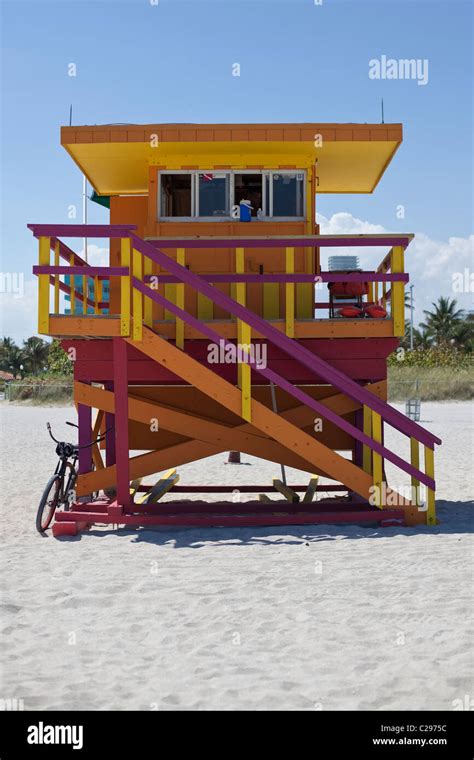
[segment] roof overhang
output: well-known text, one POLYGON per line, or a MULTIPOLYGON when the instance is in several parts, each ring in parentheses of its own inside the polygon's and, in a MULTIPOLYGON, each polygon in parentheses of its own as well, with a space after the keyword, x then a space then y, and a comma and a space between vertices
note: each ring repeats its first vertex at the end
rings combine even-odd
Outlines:
POLYGON ((318 193, 372 193, 402 140, 402 124, 310 124, 224 125, 164 124, 159 125, 116 125, 69 127, 61 127, 61 142, 99 195, 148 194, 149 167, 154 165, 171 169, 184 168, 281 168, 285 167, 306 168, 317 162, 318 193))

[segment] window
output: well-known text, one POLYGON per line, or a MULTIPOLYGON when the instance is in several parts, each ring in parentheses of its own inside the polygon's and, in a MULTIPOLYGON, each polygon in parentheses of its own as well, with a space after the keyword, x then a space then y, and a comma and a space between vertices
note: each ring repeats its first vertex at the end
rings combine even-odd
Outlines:
POLYGON ((192 178, 191 174, 161 174, 161 203, 160 216, 165 217, 190 217, 192 214, 192 178))
POLYGON ((275 172, 272 177, 273 181, 272 194, 272 217, 304 217, 303 200, 304 173, 281 173, 275 172))
POLYGON ((235 217, 234 211, 244 199, 251 202, 253 219, 305 219, 305 171, 298 172, 285 170, 265 171, 224 171, 226 172, 181 170, 176 172, 159 173, 159 215, 161 219, 181 218, 188 220, 220 220, 225 221, 235 217))
POLYGON ((230 175, 223 173, 199 173, 197 178, 198 182, 198 217, 220 217, 229 216, 230 212, 229 192, 230 182, 230 175))
POLYGON ((242 200, 249 200, 252 208, 251 213, 252 217, 257 218, 260 209, 260 216, 265 215, 263 196, 263 176, 261 173, 241 174, 234 174, 234 204, 238 206, 242 200))

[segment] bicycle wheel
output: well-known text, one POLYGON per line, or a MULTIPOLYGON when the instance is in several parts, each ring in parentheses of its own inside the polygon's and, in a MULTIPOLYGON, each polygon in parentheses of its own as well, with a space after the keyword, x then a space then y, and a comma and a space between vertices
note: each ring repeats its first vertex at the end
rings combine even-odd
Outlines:
POLYGON ((36 519, 36 528, 41 535, 47 530, 52 520, 54 513, 59 502, 61 487, 61 479, 59 475, 55 474, 49 480, 43 493, 38 509, 36 519))

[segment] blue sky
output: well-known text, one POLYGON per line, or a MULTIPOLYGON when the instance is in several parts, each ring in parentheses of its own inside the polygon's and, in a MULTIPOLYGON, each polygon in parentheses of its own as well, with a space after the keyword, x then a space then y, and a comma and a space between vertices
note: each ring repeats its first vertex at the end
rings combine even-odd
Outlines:
MULTIPOLYGON (((359 221, 384 228, 416 232, 426 247, 416 251, 415 281, 421 304, 440 293, 451 294, 451 272, 471 265, 466 240, 472 232, 472 4, 451 0, 444 2, 385 1, 369 2, 325 0, 318 6, 311 0, 216 0, 212 2, 172 0, 132 0, 29 2, 1 2, 3 19, 2 90, 2 231, 3 271, 24 270, 26 280, 37 255, 36 246, 25 226, 27 222, 66 222, 69 204, 81 205, 81 174, 59 144, 59 126, 69 123, 69 105, 73 103, 73 124, 175 122, 379 122, 383 96, 386 122, 403 122, 405 140, 374 195, 321 195, 317 205, 330 230, 359 221), (428 59, 429 81, 425 87, 412 80, 371 80, 368 75, 370 59, 382 57, 428 59), (423 256, 438 257, 431 284, 423 290, 423 256), (232 63, 241 65, 241 77, 232 77, 232 63), (76 63, 77 77, 68 76, 68 63, 76 63), (405 219, 396 218, 396 207, 405 206, 405 219)), ((33 323, 19 322, 20 307, 3 293, 6 314, 15 314, 17 337, 33 323)), ((106 211, 92 204, 89 221, 107 221, 106 211)), ((472 294, 465 293, 459 300, 472 309, 472 294)), ((4 323, 13 334, 10 319, 4 323)))

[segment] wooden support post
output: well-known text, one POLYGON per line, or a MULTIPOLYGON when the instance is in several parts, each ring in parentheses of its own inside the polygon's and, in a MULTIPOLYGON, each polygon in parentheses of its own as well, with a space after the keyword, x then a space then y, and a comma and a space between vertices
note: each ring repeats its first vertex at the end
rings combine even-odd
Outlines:
POLYGON ((374 283, 375 282, 371 281, 368 284, 368 291, 367 298, 368 302, 374 302, 374 283))
MULTIPOLYGON (((54 282, 54 313, 59 315, 60 293, 60 275, 55 275, 54 282)), ((54 247, 54 265, 59 267, 60 263, 60 244, 57 240, 54 247)))
MULTIPOLYGON (((131 280, 130 275, 121 276, 121 336, 130 336, 130 294, 131 280)), ((121 238, 121 266, 126 267, 130 270, 131 256, 131 242, 130 238, 121 238)))
MULTIPOLYGON (((143 296, 141 292, 135 288, 132 288, 133 316, 133 340, 139 341, 142 339, 143 329, 143 296)), ((143 278, 143 258, 142 253, 133 248, 132 253, 132 271, 135 278, 141 281, 143 278)))
POLYGON ((128 374, 127 343, 121 338, 113 338, 114 393, 115 399, 115 440, 116 462, 117 503, 125 508, 130 505, 129 445, 128 389, 128 374))
MULTIPOLYGON (((242 416, 247 422, 251 422, 251 369, 249 361, 239 363, 240 377, 240 386, 242 394, 242 416)), ((251 349, 251 327, 247 324, 243 322, 241 324, 241 342, 239 347, 243 356, 244 352, 248 355, 244 348, 248 347, 249 352, 251 349)))
MULTIPOLYGON (((176 346, 182 350, 184 347, 184 322, 181 318, 176 318, 176 346)), ((184 295, 184 283, 178 283, 176 286, 176 306, 184 310, 185 300, 184 295)), ((177 248, 177 263, 185 267, 185 248, 177 248)))
MULTIPOLYGON (((70 309, 71 315, 75 315, 75 275, 70 275, 70 309)), ((75 259, 73 253, 71 253, 70 260, 70 266, 74 266, 75 259)))
MULTIPOLYGON (((244 419, 249 422, 251 421, 251 371, 249 363, 238 361, 238 384, 242 394, 242 405, 241 412, 244 419)), ((251 327, 241 320, 237 320, 237 351, 243 352, 244 347, 248 346, 250 351, 251 339, 251 327)), ((235 267, 236 273, 245 273, 245 256, 243 248, 236 248, 235 263, 235 267)), ((246 304, 246 284, 238 282, 235 288, 237 302, 245 307, 246 304)))
MULTIPOLYGON (((427 488, 427 525, 436 525, 435 491, 433 489, 427 488)), ((435 473, 434 466, 434 449, 424 445, 425 470, 425 474, 434 480, 435 473)))
POLYGON ((317 489, 319 481, 319 475, 314 475, 310 480, 304 496, 302 502, 305 503, 311 503, 315 494, 317 495, 317 489))
MULTIPOLYGON (((106 446, 106 466, 108 467, 114 465, 116 461, 115 448, 115 415, 112 413, 106 413, 105 418, 106 438, 105 442, 106 446)), ((109 382, 104 384, 105 390, 113 391, 113 383, 109 382)))
POLYGON ((82 311, 84 315, 87 315, 88 305, 88 280, 87 276, 82 276, 82 311))
MULTIPOLYGON (((50 280, 49 275, 39 275, 38 300, 38 332, 44 334, 48 334, 49 328, 49 302, 50 280)), ((39 237, 39 266, 50 266, 50 237, 39 237)))
MULTIPOLYGON (((364 434, 371 437, 372 435, 372 416, 370 408, 364 405, 363 410, 363 430, 364 434)), ((363 448, 363 468, 366 473, 371 474, 372 470, 372 451, 368 446, 364 445, 363 448)))
MULTIPOLYGON (((244 248, 236 248, 235 255, 235 273, 244 273, 245 269, 245 263, 244 248)), ((235 284, 235 300, 244 307, 246 303, 246 290, 245 283, 239 282, 235 284)), ((237 319, 237 343, 239 346, 242 342, 242 321, 237 319)), ((239 363, 238 372, 238 382, 240 388, 241 386, 241 367, 239 363)))
MULTIPOLYGON (((404 293, 404 282, 393 282, 391 288, 391 304, 393 328, 394 336, 403 337, 405 333, 405 316, 404 293)), ((391 273, 404 273, 404 248, 401 246, 393 246, 391 253, 391 273)))
MULTIPOLYGON (((410 460, 412 466, 419 470, 420 468, 419 441, 413 437, 410 437, 410 460)), ((414 505, 419 506, 420 504, 420 496, 419 492, 420 482, 418 479, 411 475, 412 495, 412 501, 414 505)))
MULTIPOLYGON (((374 495, 376 500, 376 504, 380 509, 382 505, 383 469, 383 461, 381 455, 372 450, 373 466, 373 484, 376 490, 374 495)), ((382 422, 380 414, 372 410, 372 437, 375 442, 382 443, 382 422)))
MULTIPOLYGON (((145 325, 151 328, 153 327, 153 302, 150 298, 146 297, 144 299, 144 321, 145 325)), ((144 272, 144 276, 148 276, 152 274, 152 261, 148 257, 144 257, 143 266, 144 272)), ((150 287, 150 283, 148 283, 148 287, 150 287)))
MULTIPOLYGON (((294 336, 295 306, 295 283, 286 283, 285 288, 286 301, 285 318, 285 325, 286 335, 292 339, 294 336)), ((294 274, 294 248, 290 247, 286 247, 286 253, 285 270, 286 274, 294 274)))
MULTIPOLYGON (((386 299, 387 283, 383 281, 382 286, 382 305, 385 310, 386 308, 386 299)), ((382 272, 385 274, 387 270, 386 266, 382 267, 382 272)))
POLYGON ((90 406, 83 404, 77 404, 78 418, 78 424, 79 428, 78 435, 79 447, 87 446, 79 449, 79 474, 87 473, 92 471, 92 453, 90 445, 92 436, 92 410, 90 406))
POLYGON ((102 299, 102 282, 99 276, 95 276, 94 279, 94 312, 96 315, 101 314, 101 310, 99 305, 102 299))
POLYGON ((197 315, 199 320, 206 322, 213 320, 214 309, 213 302, 207 297, 200 293, 197 293, 197 315))
POLYGON ((273 478, 273 484, 274 488, 284 496, 288 502, 293 503, 300 503, 300 498, 297 492, 296 492, 290 487, 286 485, 279 479, 273 478))

